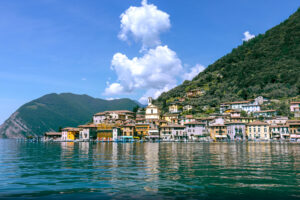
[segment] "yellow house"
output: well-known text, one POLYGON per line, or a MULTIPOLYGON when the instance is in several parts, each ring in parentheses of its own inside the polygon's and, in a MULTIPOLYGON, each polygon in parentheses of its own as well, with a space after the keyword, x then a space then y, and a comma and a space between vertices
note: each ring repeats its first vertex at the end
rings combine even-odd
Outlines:
POLYGON ((123 130, 123 136, 132 136, 133 137, 134 136, 135 126, 136 125, 130 124, 125 124, 127 125, 123 125, 122 132, 123 130))
POLYGON ((209 126, 210 134, 211 138, 215 141, 226 140, 227 138, 227 129, 226 125, 222 124, 213 124, 215 125, 211 125, 209 126))
POLYGON ((114 126, 117 126, 114 124, 99 124, 97 130, 97 140, 104 141, 112 141, 113 136, 112 134, 113 130, 112 132, 114 126))
POLYGON ((172 113, 176 113, 180 112, 180 111, 182 108, 183 107, 175 103, 172 103, 169 107, 169 112, 172 113))
POLYGON ((243 117, 231 116, 230 118, 230 122, 238 122, 251 123, 255 121, 256 119, 252 117, 243 117))
POLYGON ((79 134, 80 130, 79 128, 68 127, 63 129, 62 128, 62 133, 65 137, 66 138, 62 140, 75 140, 79 138, 79 134))
POLYGON ((139 138, 143 138, 147 136, 149 136, 149 124, 145 124, 147 123, 143 124, 137 124, 135 125, 135 129, 136 133, 139 138))
POLYGON ((163 120, 164 120, 170 123, 174 124, 178 124, 178 120, 179 116, 180 115, 176 114, 167 113, 163 115, 163 120))
POLYGON ((247 130, 246 132, 248 139, 253 140, 257 139, 264 140, 269 140, 271 137, 269 129, 269 124, 264 122, 259 121, 255 121, 248 124, 247 123, 246 130, 247 130))

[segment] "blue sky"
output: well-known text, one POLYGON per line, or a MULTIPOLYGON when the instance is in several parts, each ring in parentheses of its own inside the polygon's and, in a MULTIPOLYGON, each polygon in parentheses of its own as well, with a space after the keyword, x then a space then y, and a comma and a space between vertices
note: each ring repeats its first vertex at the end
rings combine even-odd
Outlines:
MULTIPOLYGON (((142 97, 149 95, 157 96, 160 92, 181 83, 184 79, 197 72, 231 51, 235 47, 242 44, 243 34, 247 31, 254 35, 262 33, 288 18, 300 5, 298 0, 281 1, 277 0, 230 0, 226 1, 190 0, 186 1, 180 0, 149 0, 145 5, 158 6, 149 8, 158 14, 155 19, 160 24, 154 27, 158 29, 158 33, 152 43, 147 44, 141 40, 152 38, 152 33, 134 33, 127 30, 125 34, 128 38, 120 38, 121 15, 131 6, 141 8, 141 1, 127 0, 39 0, 2 0, 0 5, 0 124, 19 107, 29 101, 49 93, 70 92, 80 94, 86 94, 103 99, 126 97, 142 101, 142 97), (172 62, 160 67, 159 55, 170 56, 172 62), (157 70, 152 79, 145 78, 145 74, 157 70), (134 72, 140 67, 146 67, 140 74, 134 72), (108 88, 115 83, 118 88, 108 88), (158 64, 156 68, 149 67, 158 64), (160 72, 161 69, 169 72, 160 72), (164 75, 169 77, 163 80, 164 75), (137 56, 137 60, 132 59, 137 56)), ((135 19, 141 24, 145 18, 135 19)), ((131 25, 123 23, 124 27, 131 25)))

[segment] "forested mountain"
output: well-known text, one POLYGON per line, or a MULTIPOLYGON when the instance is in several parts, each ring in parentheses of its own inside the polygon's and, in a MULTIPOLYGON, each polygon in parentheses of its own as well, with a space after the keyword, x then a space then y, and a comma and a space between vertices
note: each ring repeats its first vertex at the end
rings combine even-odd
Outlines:
POLYGON ((0 137, 5 138, 18 138, 28 136, 39 136, 48 131, 58 131, 59 127, 76 126, 89 122, 95 113, 107 110, 131 110, 139 104, 133 100, 127 99, 106 100, 94 98, 86 95, 79 95, 68 93, 57 94, 49 94, 28 103, 22 106, 7 120, 0 127, 0 137))
POLYGON ((261 95, 268 98, 278 99, 294 97, 300 94, 300 9, 299 9, 285 21, 269 30, 264 34, 258 35, 254 38, 233 49, 232 52, 226 55, 207 67, 204 71, 200 73, 191 81, 187 81, 175 88, 163 94, 157 99, 156 104, 164 107, 177 98, 186 96, 186 93, 194 89, 200 89, 202 94, 195 98, 186 98, 185 103, 193 105, 201 110, 201 106, 208 105, 212 107, 218 107, 219 103, 229 101, 236 100, 249 99, 261 95))

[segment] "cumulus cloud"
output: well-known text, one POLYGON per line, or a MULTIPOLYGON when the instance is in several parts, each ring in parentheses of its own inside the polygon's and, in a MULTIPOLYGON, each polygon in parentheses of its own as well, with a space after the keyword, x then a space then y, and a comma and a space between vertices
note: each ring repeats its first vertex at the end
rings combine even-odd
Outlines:
POLYGON ((142 89, 147 91, 145 95, 152 96, 155 98, 159 96, 162 92, 170 89, 175 86, 176 86, 177 78, 183 71, 181 60, 177 56, 175 52, 168 48, 168 46, 158 46, 154 49, 150 49, 141 57, 135 57, 130 59, 125 55, 121 53, 117 53, 113 56, 112 63, 112 68, 116 73, 118 77, 118 81, 109 85, 106 89, 105 92, 106 95, 114 95, 122 93, 130 93, 135 90, 142 89))
POLYGON ((244 38, 241 40, 246 41, 247 41, 254 38, 256 36, 252 34, 251 35, 249 31, 245 31, 247 32, 244 32, 244 38))
POLYGON ((146 103, 149 96, 156 98, 162 93, 174 88, 177 84, 177 80, 184 79, 190 80, 205 68, 201 65, 197 65, 191 68, 189 72, 187 72, 183 69, 181 61, 175 52, 167 47, 162 45, 159 37, 161 33, 167 30, 171 27, 168 14, 160 10, 153 4, 148 4, 146 0, 143 0, 141 7, 129 7, 121 16, 121 30, 118 36, 122 41, 129 41, 133 39, 137 42, 141 42, 142 46, 141 56, 132 58, 128 58, 124 53, 116 53, 113 57, 111 63, 111 69, 116 72, 117 80, 113 82, 107 81, 104 95, 109 96, 113 96, 125 94, 131 94, 134 92, 144 92, 139 101, 144 104, 146 103))
POLYGON ((186 80, 191 80, 197 75, 205 69, 205 67, 203 65, 197 64, 189 70, 191 71, 189 72, 187 72, 183 74, 183 79, 186 80))
POLYGON ((124 41, 128 41, 131 36, 134 40, 142 42, 142 49, 144 49, 160 45, 161 41, 160 43, 159 34, 169 29, 171 25, 170 24, 169 15, 161 10, 158 10, 156 6, 152 4, 148 4, 146 0, 143 0, 141 7, 136 7, 132 6, 128 8, 125 12, 121 14, 121 30, 118 37, 124 41))
POLYGON ((124 93, 124 89, 122 85, 119 83, 113 83, 109 85, 105 90, 105 94, 108 95, 113 95, 117 94, 124 93))

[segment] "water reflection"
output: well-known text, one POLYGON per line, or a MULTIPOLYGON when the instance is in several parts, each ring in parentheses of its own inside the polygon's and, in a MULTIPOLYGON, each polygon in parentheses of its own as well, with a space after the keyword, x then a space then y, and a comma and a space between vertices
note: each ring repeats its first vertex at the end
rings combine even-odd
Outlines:
POLYGON ((40 197, 55 198, 57 194, 74 195, 76 197, 101 198, 162 198, 166 199, 181 198, 211 198, 244 197, 281 199, 287 196, 295 199, 299 197, 300 171, 300 145, 287 143, 237 143, 98 143, 94 144, 85 142, 79 143, 68 142, 58 143, 22 143, 11 140, 0 140, 0 180, 2 184, 0 188, 0 198, 13 197, 22 199, 26 195, 31 198, 40 197))

